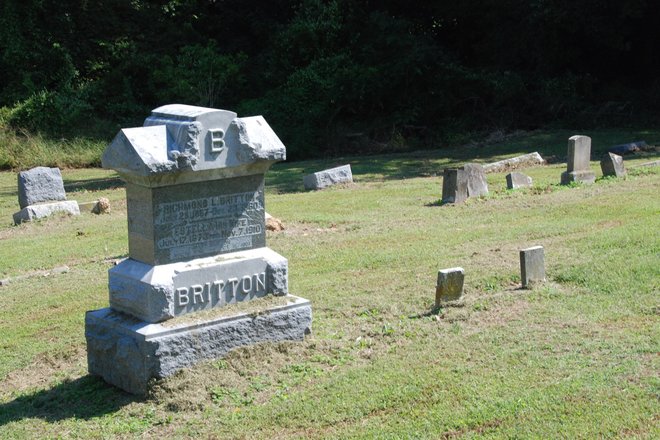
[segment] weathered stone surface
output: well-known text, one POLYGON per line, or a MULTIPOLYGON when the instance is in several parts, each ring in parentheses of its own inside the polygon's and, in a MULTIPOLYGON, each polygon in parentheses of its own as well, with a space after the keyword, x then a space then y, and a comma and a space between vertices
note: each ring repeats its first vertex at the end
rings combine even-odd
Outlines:
POLYGON ((256 313, 245 313, 170 327, 159 324, 150 324, 125 314, 114 311, 109 308, 87 312, 85 320, 85 334, 87 342, 88 371, 92 374, 100 376, 106 381, 130 393, 143 394, 147 393, 149 380, 153 378, 164 378, 183 368, 191 366, 200 361, 222 357, 232 349, 261 342, 292 341, 302 340, 311 331, 312 313, 309 301, 290 295, 287 305, 270 308, 256 313))
POLYGON ((654 160, 656 161, 651 161, 647 162, 637 165, 639 167, 651 167, 660 166, 660 160, 654 160))
POLYGON ((527 288, 533 285, 533 284, 545 281, 544 250, 543 246, 535 246, 529 248, 520 250, 520 259, 521 273, 522 287, 527 288))
POLYGON ((464 269, 459 267, 444 269, 439 271, 437 280, 435 305, 439 306, 444 303, 457 301, 461 299, 463 295, 464 273, 464 269))
POLYGON ((600 159, 600 164, 603 176, 609 176, 622 177, 626 175, 626 171, 624 167, 623 159, 621 156, 611 153, 607 153, 600 159))
POLYGON ((259 174, 202 182, 196 182, 163 187, 150 188, 129 183, 126 188, 127 198, 129 242, 129 255, 134 259, 153 265, 164 264, 265 246, 264 176, 259 174))
POLYGON ((319 190, 334 185, 344 183, 352 183, 353 179, 350 164, 328 169, 304 176, 303 180, 303 184, 306 190, 319 190))
POLYGON ((474 163, 468 163, 463 166, 463 169, 466 175, 467 181, 467 193, 468 197, 479 197, 488 195, 488 187, 484 171, 482 165, 474 163))
POLYGON ((18 196, 20 208, 24 208, 30 205, 46 202, 65 201, 66 197, 61 174, 59 168, 39 167, 18 173, 18 196))
POLYGON ((65 213, 71 215, 79 215, 80 213, 77 201, 59 201, 61 202, 44 203, 33 205, 29 205, 13 215, 14 224, 19 224, 23 222, 44 218, 56 213, 65 213))
POLYGON ((638 141, 625 144, 617 145, 609 148, 607 152, 613 153, 619 155, 631 154, 644 149, 647 147, 647 142, 643 141, 638 141))
POLYGON ((263 173, 276 161, 284 160, 286 155, 285 147, 262 116, 237 118, 235 112, 177 104, 160 107, 152 111, 152 115, 145 120, 144 127, 122 129, 104 153, 102 159, 103 167, 114 169, 127 181, 141 186, 154 187, 194 182, 198 182, 263 173))
POLYGON ((507 189, 515 189, 527 187, 531 187, 533 183, 532 178, 522 173, 518 172, 513 172, 506 175, 507 189))
POLYGON ((568 145, 567 171, 561 174, 561 184, 564 185, 574 182, 578 182, 590 184, 595 182, 595 174, 589 168, 591 145, 591 138, 587 136, 577 135, 569 138, 568 145))
POLYGON ((232 253, 225 256, 208 257, 184 262, 153 266, 131 259, 127 259, 109 270, 110 305, 113 309, 130 314, 147 322, 159 322, 181 315, 263 297, 268 294, 282 296, 288 294, 288 262, 285 258, 268 248, 261 248, 252 250, 232 253))
POLYGON ((546 163, 538 152, 531 153, 511 158, 484 165, 484 172, 488 173, 505 171, 523 167, 537 166, 546 163))
POLYGON ((443 175, 442 198, 442 203, 462 203, 468 198, 468 186, 467 175, 463 169, 450 168, 444 170, 443 175))

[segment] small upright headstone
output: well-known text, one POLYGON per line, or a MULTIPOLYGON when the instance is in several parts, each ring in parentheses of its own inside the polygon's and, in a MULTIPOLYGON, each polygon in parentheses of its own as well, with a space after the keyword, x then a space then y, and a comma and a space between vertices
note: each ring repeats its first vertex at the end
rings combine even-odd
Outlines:
POLYGON ((536 246, 520 250, 520 260, 521 272, 522 288, 529 288, 532 284, 545 281, 544 252, 544 248, 541 246, 536 246))
POLYGON ((468 197, 467 176, 463 169, 455 168, 449 168, 444 170, 443 175, 442 198, 442 203, 460 203, 465 201, 468 197))
POLYGON ((13 215, 14 223, 18 224, 25 221, 42 218, 57 212, 64 212, 73 215, 78 215, 80 212, 77 202, 73 201, 67 201, 61 174, 59 168, 39 167, 18 173, 18 199, 21 210, 13 215))
POLYGON ((591 147, 591 138, 587 136, 577 135, 569 138, 568 145, 568 150, 567 171, 561 174, 561 184, 566 185, 572 182, 580 182, 589 184, 595 182, 595 174, 590 170, 589 166, 591 147))
POLYGON ((301 340, 311 329, 311 306, 308 300, 288 294, 288 260, 265 246, 264 174, 272 164, 285 158, 285 147, 262 116, 242 118, 230 111, 173 104, 154 109, 142 127, 122 129, 102 156, 103 167, 115 169, 126 182, 129 258, 109 270, 110 307, 86 313, 85 324, 89 372, 131 393, 145 394, 150 378, 162 378, 199 361, 223 356, 231 349, 264 341, 301 340), (239 311, 218 313, 219 309, 269 296, 282 296, 281 302, 261 301, 266 304, 249 313, 239 311))
POLYGON ((467 180, 467 191, 468 197, 479 197, 488 195, 488 187, 483 166, 476 163, 468 163, 463 166, 463 169, 466 174, 467 180))
POLYGON ((319 190, 334 185, 344 183, 352 183, 353 179, 350 164, 345 165, 321 171, 304 176, 303 183, 306 190, 319 190))
POLYGON ((435 306, 437 307, 445 303, 457 301, 461 299, 463 295, 464 273, 464 269, 460 267, 456 267, 454 268, 444 269, 439 271, 437 280, 435 306))
POLYGON ((611 153, 607 153, 601 158, 600 163, 601 169, 604 176, 609 176, 622 177, 626 175, 626 171, 624 167, 623 159, 621 156, 611 153))
POLYGON ((518 172, 513 172, 506 175, 507 189, 516 189, 520 188, 531 187, 533 182, 532 178, 522 173, 518 172))

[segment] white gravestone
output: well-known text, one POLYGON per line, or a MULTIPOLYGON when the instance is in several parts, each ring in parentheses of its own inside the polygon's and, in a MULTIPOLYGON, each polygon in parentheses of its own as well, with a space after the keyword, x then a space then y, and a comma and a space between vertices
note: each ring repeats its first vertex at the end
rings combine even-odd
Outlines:
POLYGON ((342 166, 325 170, 304 176, 303 183, 306 190, 317 190, 343 183, 352 183, 353 181, 352 173, 350 165, 344 165, 342 166))
POLYGON ((109 271, 110 308, 86 313, 86 328, 89 372, 131 393, 144 394, 150 378, 161 378, 201 360, 218 357, 235 347, 264 341, 301 340, 311 329, 311 307, 309 301, 288 294, 288 264, 285 258, 265 246, 264 174, 273 163, 285 159, 285 147, 261 116, 241 118, 229 111, 174 104, 155 109, 142 127, 121 130, 102 156, 103 166, 117 171, 126 182, 128 222, 129 257, 109 271), (199 312, 217 310, 232 304, 269 296, 283 296, 286 304, 260 310, 257 317, 240 313, 220 318, 211 315, 195 318, 199 312), (194 323, 179 320, 172 328, 166 321, 188 314, 194 323))

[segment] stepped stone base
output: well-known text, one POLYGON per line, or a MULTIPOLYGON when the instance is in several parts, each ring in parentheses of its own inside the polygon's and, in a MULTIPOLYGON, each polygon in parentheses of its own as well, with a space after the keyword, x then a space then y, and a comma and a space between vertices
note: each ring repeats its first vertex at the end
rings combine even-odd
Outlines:
POLYGON ((80 215, 80 210, 77 201, 59 201, 57 202, 45 203, 30 205, 27 206, 17 213, 13 214, 14 223, 18 225, 23 222, 30 221, 47 217, 57 212, 63 212, 72 215, 80 215))
POLYGON ((243 313, 204 320, 195 320, 193 314, 186 323, 171 326, 148 323, 109 308, 87 312, 85 320, 89 373, 102 377, 107 382, 133 394, 146 394, 150 378, 164 378, 183 368, 191 366, 200 361, 222 357, 232 349, 257 343, 290 340, 302 340, 311 330, 312 314, 311 305, 308 300, 287 294, 287 304, 248 313, 243 313))
POLYGON ((588 171, 575 171, 571 172, 563 172, 561 175, 561 185, 567 185, 573 182, 580 182, 586 184, 593 184, 595 181, 595 173, 588 171))

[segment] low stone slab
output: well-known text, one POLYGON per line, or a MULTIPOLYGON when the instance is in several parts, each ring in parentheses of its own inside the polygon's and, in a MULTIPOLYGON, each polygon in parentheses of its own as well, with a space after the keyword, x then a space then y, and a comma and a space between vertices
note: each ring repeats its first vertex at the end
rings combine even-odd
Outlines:
POLYGON ((607 153, 600 159, 600 164, 603 176, 609 176, 622 177, 626 175, 626 171, 624 167, 623 159, 621 156, 611 153, 607 153))
POLYGON ((466 175, 467 181, 467 193, 468 197, 479 197, 488 195, 488 187, 483 166, 475 163, 468 163, 463 166, 463 169, 466 175))
POLYGON ((637 165, 639 167, 651 167, 660 166, 660 160, 655 160, 657 161, 653 161, 647 162, 637 165))
POLYGON ((463 169, 451 168, 444 170, 443 174, 442 197, 442 204, 451 203, 462 203, 468 198, 468 184, 467 175, 463 169))
POLYGON ((147 322, 159 322, 189 313, 256 299, 271 294, 282 297, 288 293, 288 260, 267 247, 252 250, 176 263, 153 266, 129 258, 109 270, 110 306, 115 310, 130 314, 147 322))
POLYGON ((334 185, 342 183, 352 183, 353 181, 352 173, 350 165, 344 165, 342 166, 325 170, 304 176, 303 180, 303 184, 306 190, 316 190, 325 188, 334 185))
POLYGON ((483 168, 486 173, 496 172, 500 172, 517 168, 544 164, 545 162, 538 152, 531 153, 511 158, 484 165, 483 168))
POLYGON ((45 203, 27 206, 13 215, 14 224, 19 224, 23 222, 30 221, 47 217, 55 213, 61 212, 73 215, 79 215, 80 213, 77 201, 63 201, 59 202, 45 203))
POLYGON ((607 152, 613 153, 618 155, 622 155, 634 153, 647 148, 647 142, 643 141, 637 141, 625 144, 617 145, 609 148, 607 152))
POLYGON ((566 171, 561 174, 560 185, 567 185, 573 182, 588 184, 593 184, 595 181, 595 174, 591 171, 576 171, 570 172, 566 171))
POLYGON ((529 248, 520 250, 520 259, 521 273, 522 287, 527 288, 533 285, 533 284, 545 281, 544 250, 543 246, 535 246, 529 248))
POLYGON ((520 188, 531 187, 533 183, 533 181, 531 177, 519 172, 513 172, 506 175, 507 189, 516 189, 520 188))
POLYGON ((442 305, 443 303, 454 302, 461 299, 463 295, 464 273, 464 269, 460 267, 456 267, 438 271, 438 276, 436 290, 436 298, 435 303, 436 307, 442 305))
POLYGON ((151 324, 108 308, 87 312, 85 319, 85 333, 88 350, 88 369, 91 374, 100 376, 107 382, 133 394, 146 394, 150 379, 167 377, 179 370, 205 360, 220 358, 235 348, 262 342, 272 342, 288 340, 299 341, 311 332, 312 310, 308 300, 290 295, 286 304, 255 312, 239 314, 176 325, 171 327, 160 324, 151 324))
POLYGON ((21 208, 44 202, 62 201, 66 200, 66 196, 63 184, 63 180, 59 168, 36 167, 18 174, 18 194, 19 204, 21 208))

